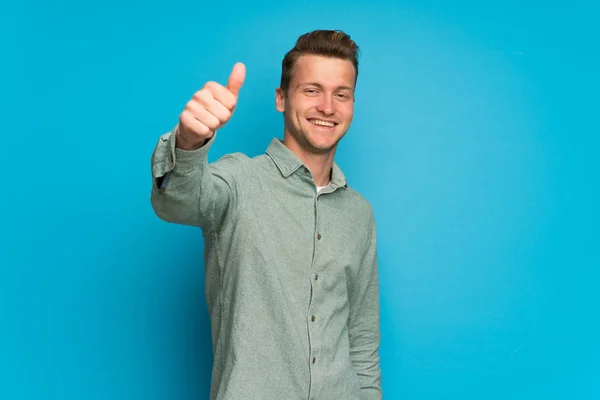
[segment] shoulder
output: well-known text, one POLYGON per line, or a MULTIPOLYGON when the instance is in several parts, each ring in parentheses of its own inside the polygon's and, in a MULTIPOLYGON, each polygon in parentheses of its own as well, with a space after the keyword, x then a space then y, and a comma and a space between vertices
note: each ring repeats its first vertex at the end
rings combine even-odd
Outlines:
POLYGON ((243 171, 247 167, 251 160, 252 159, 242 152, 233 152, 221 156, 215 161, 210 164, 214 169, 233 172, 234 171, 243 171))
POLYGON ((258 176, 264 176, 266 171, 269 169, 269 159, 266 155, 250 156, 242 152, 233 152, 223 155, 211 164, 212 171, 218 175, 229 176, 229 177, 239 181, 243 181, 247 185, 258 176))
POLYGON ((346 198, 353 212, 360 215, 364 216, 370 219, 374 218, 374 208, 371 202, 363 195, 355 189, 348 185, 345 189, 346 198))
POLYGON ((248 156, 247 154, 238 152, 229 154, 223 157, 221 161, 233 165, 248 177, 255 176, 264 176, 265 174, 270 175, 266 172, 270 171, 273 166, 272 159, 266 154, 261 154, 252 156, 248 156))
POLYGON ((249 156, 242 152, 234 152, 223 155, 219 158, 212 164, 218 166, 224 166, 250 168, 268 163, 269 163, 270 159, 266 154, 261 154, 253 156, 249 156))

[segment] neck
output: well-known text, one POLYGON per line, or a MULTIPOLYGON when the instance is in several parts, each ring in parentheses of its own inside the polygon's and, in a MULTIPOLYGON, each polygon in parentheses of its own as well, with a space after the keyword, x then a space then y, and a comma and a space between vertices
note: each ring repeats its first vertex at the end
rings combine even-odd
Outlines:
POLYGON ((290 149, 293 153, 297 155, 298 157, 312 173, 316 186, 325 186, 329 184, 331 177, 331 173, 335 152, 335 148, 328 152, 324 153, 318 153, 310 152, 301 147, 291 136, 286 134, 284 137, 283 144, 290 149))

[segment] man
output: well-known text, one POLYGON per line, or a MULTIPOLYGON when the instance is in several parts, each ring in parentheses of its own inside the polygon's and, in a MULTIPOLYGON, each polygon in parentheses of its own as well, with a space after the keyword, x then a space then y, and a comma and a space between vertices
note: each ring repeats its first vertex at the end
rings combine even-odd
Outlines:
POLYGON ((282 62, 281 86, 276 90, 276 109, 284 114, 284 139, 272 139, 265 154, 251 158, 239 153, 230 154, 209 165, 207 156, 220 128, 232 117, 245 76, 245 65, 235 64, 226 87, 210 81, 187 103, 174 130, 160 137, 152 158, 152 205, 158 217, 169 222, 197 226, 202 229, 205 242, 206 295, 211 321, 214 361, 210 398, 219 400, 308 399, 343 400, 382 398, 379 355, 379 295, 375 223, 371 205, 349 186, 334 158, 338 143, 349 129, 353 117, 354 97, 358 71, 358 47, 345 33, 337 31, 315 31, 301 36, 282 62))

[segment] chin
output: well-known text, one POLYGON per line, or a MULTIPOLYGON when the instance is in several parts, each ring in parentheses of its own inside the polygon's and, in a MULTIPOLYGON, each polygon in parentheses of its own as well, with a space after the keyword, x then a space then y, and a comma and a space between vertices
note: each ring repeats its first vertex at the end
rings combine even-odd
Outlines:
POLYGON ((314 151, 318 153, 325 153, 329 152, 334 149, 337 144, 338 140, 335 138, 330 138, 308 137, 307 141, 314 151))
POLYGON ((294 141, 307 152, 315 154, 326 154, 334 150, 339 141, 344 135, 339 133, 340 126, 330 130, 316 128, 311 124, 307 122, 307 125, 302 125, 298 126, 298 129, 290 129, 289 132, 294 141))

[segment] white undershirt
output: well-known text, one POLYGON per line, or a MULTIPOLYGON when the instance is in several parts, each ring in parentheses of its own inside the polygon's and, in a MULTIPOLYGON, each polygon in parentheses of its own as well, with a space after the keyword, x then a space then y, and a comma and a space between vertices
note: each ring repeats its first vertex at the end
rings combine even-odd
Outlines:
POLYGON ((323 189, 329 185, 325 185, 327 186, 317 186, 317 191, 318 193, 323 189))

